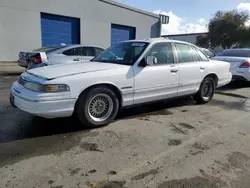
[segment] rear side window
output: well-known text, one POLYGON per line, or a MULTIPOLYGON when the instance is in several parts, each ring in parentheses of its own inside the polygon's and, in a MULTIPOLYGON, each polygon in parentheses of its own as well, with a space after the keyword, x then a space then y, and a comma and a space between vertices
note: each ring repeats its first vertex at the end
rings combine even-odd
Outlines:
POLYGON ((179 63, 189 62, 193 62, 194 60, 194 58, 191 50, 189 46, 185 44, 176 43, 175 46, 177 51, 177 55, 179 63))
POLYGON ((81 49, 79 46, 78 48, 74 48, 64 51, 63 54, 69 56, 81 56, 82 52, 81 54, 81 49))
POLYGON ((191 50, 193 54, 194 61, 200 61, 200 58, 198 53, 193 46, 190 46, 191 50))
POLYGON ((203 51, 206 56, 210 57, 214 57, 214 54, 210 51, 206 49, 201 50, 203 51))
POLYGON ((92 47, 82 47, 82 55, 85 56, 95 56, 95 53, 92 47))
POLYGON ((97 55, 101 54, 104 50, 105 49, 95 47, 94 49, 95 51, 95 55, 97 55))
POLYGON ((250 57, 250 50, 243 50, 245 49, 240 50, 236 50, 232 49, 233 50, 226 50, 216 55, 219 56, 225 56, 240 57, 250 57))
POLYGON ((195 48, 201 59, 201 61, 209 61, 206 55, 200 50, 196 48, 195 48))

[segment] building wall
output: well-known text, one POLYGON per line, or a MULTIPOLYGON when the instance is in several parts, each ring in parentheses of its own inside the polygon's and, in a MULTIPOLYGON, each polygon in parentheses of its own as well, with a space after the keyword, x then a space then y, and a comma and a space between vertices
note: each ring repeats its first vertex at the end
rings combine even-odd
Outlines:
POLYGON ((201 35, 199 34, 185 34, 181 35, 177 35, 167 36, 169 39, 178 40, 188 42, 194 44, 196 43, 196 40, 197 36, 201 35))
MULTIPOLYGON (((171 35, 167 35, 164 37, 168 37, 170 39, 182 41, 188 42, 194 44, 196 44, 196 38, 200 35, 205 35, 208 33, 196 33, 194 34, 190 33, 192 34, 187 34, 171 35)), ((222 47, 218 47, 214 49, 211 49, 209 50, 216 54, 224 50, 223 49, 222 47)))
POLYGON ((12 61, 17 59, 19 51, 29 51, 36 48, 41 47, 41 31, 40 14, 41 12, 73 17, 80 18, 81 20, 81 30, 80 32, 82 44, 91 44, 98 45, 109 48, 111 40, 111 23, 129 26, 136 27, 136 39, 142 39, 150 37, 159 37, 159 16, 157 15, 126 6, 120 4, 109 0, 59 0, 23 0, 19 1, 15 0, 0 0, 0 61, 12 61))

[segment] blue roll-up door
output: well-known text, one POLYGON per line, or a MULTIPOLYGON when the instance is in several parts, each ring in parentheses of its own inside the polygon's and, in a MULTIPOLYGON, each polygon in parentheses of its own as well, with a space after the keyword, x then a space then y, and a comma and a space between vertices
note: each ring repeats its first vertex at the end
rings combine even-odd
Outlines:
POLYGON ((41 13, 41 26, 42 42, 42 46, 44 46, 59 45, 60 43, 71 44, 79 44, 80 42, 80 20, 79 18, 75 18, 62 16, 43 13, 41 13))
POLYGON ((111 45, 113 45, 117 43, 122 41, 135 39, 135 35, 136 29, 133 27, 119 25, 115 24, 111 24, 111 45))

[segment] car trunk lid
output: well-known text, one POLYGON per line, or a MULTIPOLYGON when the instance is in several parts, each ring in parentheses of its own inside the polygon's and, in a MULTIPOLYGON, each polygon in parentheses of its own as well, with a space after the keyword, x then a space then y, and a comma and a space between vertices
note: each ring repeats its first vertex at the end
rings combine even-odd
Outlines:
POLYGON ((250 60, 247 58, 242 57, 238 57, 222 56, 216 56, 211 59, 213 59, 222 61, 226 61, 226 62, 230 63, 230 70, 233 70, 238 68, 243 62, 248 61, 250 60))

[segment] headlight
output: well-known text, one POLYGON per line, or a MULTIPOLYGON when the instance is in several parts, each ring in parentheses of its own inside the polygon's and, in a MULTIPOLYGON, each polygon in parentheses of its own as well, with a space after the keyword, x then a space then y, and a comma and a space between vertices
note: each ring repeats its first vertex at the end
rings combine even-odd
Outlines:
POLYGON ((34 91, 41 92, 43 89, 43 85, 37 83, 31 82, 26 82, 26 84, 25 82, 23 86, 28 89, 34 91))
POLYGON ((38 92, 52 93, 57 92, 63 92, 70 91, 70 90, 69 86, 68 86, 64 84, 56 84, 48 85, 44 85, 37 83, 30 82, 26 82, 24 85, 24 87, 30 90, 38 92))

